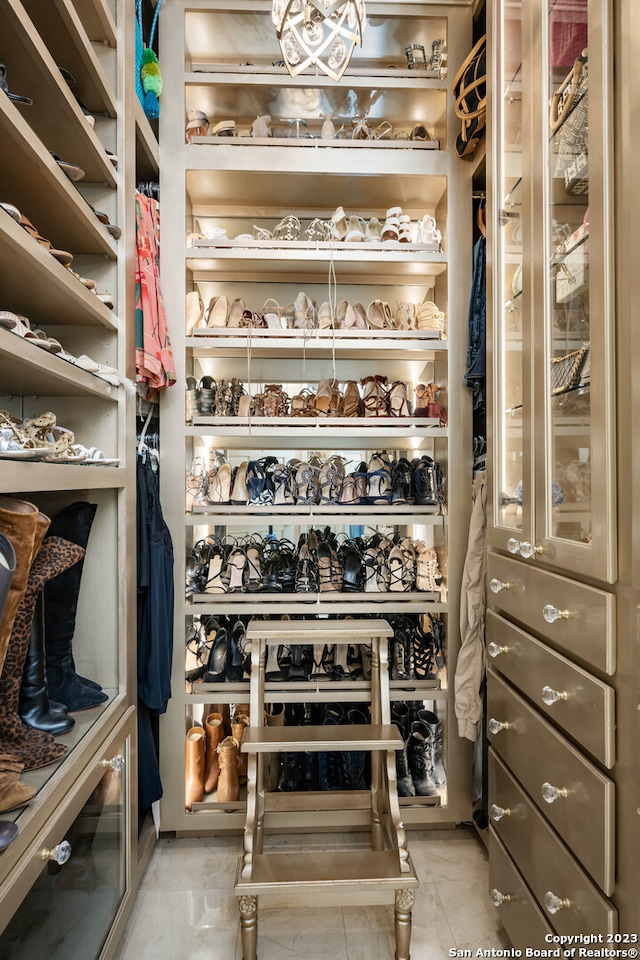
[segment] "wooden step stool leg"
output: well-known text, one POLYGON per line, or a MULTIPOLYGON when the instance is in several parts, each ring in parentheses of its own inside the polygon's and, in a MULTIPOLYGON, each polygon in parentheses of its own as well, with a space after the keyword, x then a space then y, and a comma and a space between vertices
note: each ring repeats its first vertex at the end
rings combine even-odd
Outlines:
MULTIPOLYGON (((410 960, 411 918, 415 897, 413 889, 397 889, 395 893, 395 939, 396 945, 395 960, 410 960)), ((249 960, 245 956, 244 960, 249 960)))
POLYGON ((241 922, 241 938, 243 954, 243 960, 257 960, 258 909, 258 897, 243 895, 239 897, 239 907, 241 922))

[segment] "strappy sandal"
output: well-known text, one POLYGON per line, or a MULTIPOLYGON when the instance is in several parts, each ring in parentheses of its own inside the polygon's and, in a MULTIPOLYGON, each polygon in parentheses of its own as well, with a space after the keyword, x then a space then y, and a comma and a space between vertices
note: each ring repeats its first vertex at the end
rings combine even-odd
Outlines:
POLYGON ((397 207, 387 211, 385 221, 381 231, 381 244, 391 245, 399 242, 400 218, 402 214, 401 208, 397 207))
POLYGON ((234 120, 228 119, 217 122, 209 131, 211 136, 226 137, 234 137, 236 134, 236 124, 234 120))
POLYGON ((319 471, 307 461, 300 464, 295 474, 296 495, 296 504, 317 504, 319 501, 319 471))
POLYGON ((55 248, 49 240, 41 236, 36 228, 26 216, 20 215, 19 223, 28 234, 41 245, 56 259, 66 267, 70 266, 73 260, 73 255, 66 251, 55 248))
POLYGON ((293 327, 296 329, 315 329, 317 325, 317 315, 315 302, 303 292, 299 292, 293 305, 294 313, 294 320, 293 327))
POLYGON ((395 381, 390 388, 387 394, 387 399, 389 415, 393 417, 406 417, 411 416, 411 408, 408 399, 406 383, 399 381, 395 381))
POLYGON ((378 140, 389 140, 393 138, 393 128, 390 122, 384 119, 373 131, 373 139, 378 140))
POLYGON ((378 454, 374 454, 369 461, 367 473, 367 502, 373 504, 390 503, 392 499, 392 476, 389 462, 385 455, 378 454))
POLYGON ((273 238, 279 240, 294 241, 299 239, 301 231, 301 224, 299 219, 291 214, 283 218, 273 231, 273 238))
POLYGON ((425 300, 417 307, 416 316, 416 326, 418 330, 435 330, 443 332, 445 328, 444 319, 445 315, 438 308, 434 302, 429 300, 425 300))
POLYGON ((300 392, 291 398, 291 416, 300 417, 314 417, 316 414, 316 395, 309 388, 303 388, 300 392))
POLYGON ((330 229, 326 222, 318 218, 314 218, 304 231, 304 237, 311 242, 318 241, 324 241, 330 239, 330 229))
POLYGON ((194 457, 192 461, 191 467, 186 479, 186 506, 188 508, 196 504, 204 504, 208 503, 208 474, 205 468, 204 459, 201 457, 194 457))
POLYGON ((263 241, 269 241, 273 239, 273 233, 266 228, 260 227, 254 224, 253 227, 253 234, 255 239, 263 241))
POLYGON ((362 411, 362 402, 359 391, 357 382, 352 380, 344 382, 340 403, 339 416, 348 418, 361 416, 362 411))
POLYGON ((233 484, 230 499, 231 504, 237 504, 246 505, 249 499, 248 489, 246 483, 246 477, 248 462, 244 460, 235 470, 235 474, 233 478, 233 484))
POLYGON ((361 312, 355 309, 355 306, 350 304, 346 299, 338 303, 336 310, 336 325, 338 329, 366 329, 366 311, 361 312))
POLYGON ((282 307, 274 298, 269 298, 264 302, 262 315, 266 326, 270 329, 279 329, 277 330, 287 329, 287 321, 282 307))
POLYGON ((194 136, 206 136, 209 130, 209 123, 207 115, 203 111, 192 109, 187 112, 187 122, 185 132, 186 142, 190 144, 194 136))
POLYGON ((315 400, 316 414, 322 417, 327 417, 336 416, 338 412, 340 399, 339 385, 337 381, 332 379, 324 379, 319 381, 315 400))
POLYGON ((333 455, 322 466, 319 473, 320 503, 326 504, 339 502, 344 478, 344 463, 341 457, 333 455))
POLYGON ((439 566, 439 562, 437 552, 433 546, 428 546, 419 540, 416 544, 416 589, 420 591, 425 591, 438 592, 442 583, 443 578, 439 566))
POLYGON ((367 308, 366 317, 369 328, 374 329, 391 329, 393 326, 391 311, 388 303, 378 299, 371 302, 367 308))
POLYGON ((413 585, 412 581, 409 575, 404 553, 400 545, 396 544, 390 548, 387 563, 389 574, 389 591, 394 592, 406 592, 410 591, 413 585))
POLYGON ((363 400, 365 417, 379 417, 388 415, 387 402, 387 393, 386 389, 387 377, 383 375, 376 375, 363 378, 360 382, 363 389, 363 400))
POLYGON ((346 236, 348 227, 347 220, 343 207, 339 205, 331 216, 328 225, 330 230, 330 234, 332 238, 339 241, 343 241, 346 236))
POLYGON ((288 396, 280 384, 266 384, 264 389, 263 410, 263 415, 269 417, 284 417, 288 416, 290 400, 288 396))
POLYGON ((346 242, 364 242, 366 238, 366 232, 367 226, 366 222, 363 218, 354 215, 349 218, 347 230, 344 240, 346 242))
POLYGON ((356 117, 352 119, 353 129, 351 139, 354 140, 366 140, 373 139, 373 132, 366 117, 356 117))
POLYGON ((274 494, 273 505, 292 505, 296 503, 295 492, 295 482, 291 471, 289 467, 283 463, 278 463, 275 467, 273 472, 274 494))
POLYGON ((365 581, 365 570, 366 570, 364 557, 353 540, 348 539, 341 546, 339 550, 339 556, 342 568, 342 589, 346 592, 362 592, 365 581))

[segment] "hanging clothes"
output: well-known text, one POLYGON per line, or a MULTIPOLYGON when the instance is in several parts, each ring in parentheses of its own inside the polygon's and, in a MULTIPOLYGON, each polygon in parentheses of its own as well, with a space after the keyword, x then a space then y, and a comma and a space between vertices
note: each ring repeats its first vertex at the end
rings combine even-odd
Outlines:
POLYGON ((468 343, 465 382, 474 392, 474 410, 484 406, 486 401, 486 239, 481 235, 476 242, 473 253, 473 275, 468 320, 468 343))
POLYGON ((170 534, 163 517, 159 497, 159 481, 156 461, 152 457, 137 455, 137 538, 138 590, 137 611, 138 633, 137 641, 138 683, 139 712, 139 801, 141 814, 163 795, 159 769, 158 728, 157 716, 165 712, 171 695, 171 677, 173 642, 174 594, 173 573, 173 547, 170 534))
POLYGON ((459 736, 475 741, 478 733, 478 726, 482 716, 482 696, 481 689, 485 671, 484 643, 486 604, 486 473, 478 473, 473 484, 473 504, 468 537, 468 544, 461 584, 460 622, 461 642, 454 679, 454 702, 459 736))
POLYGON ((137 382, 147 382, 151 388, 160 389, 172 385, 176 380, 175 367, 160 284, 160 237, 159 206, 158 201, 137 191, 135 204, 136 218, 136 356, 137 382))

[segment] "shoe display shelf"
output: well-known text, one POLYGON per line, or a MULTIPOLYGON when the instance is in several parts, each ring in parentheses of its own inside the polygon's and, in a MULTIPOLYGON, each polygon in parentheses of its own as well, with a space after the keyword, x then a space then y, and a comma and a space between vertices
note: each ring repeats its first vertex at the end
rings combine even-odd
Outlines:
MULTIPOLYGON (((185 735, 212 703, 236 705, 247 700, 248 683, 184 683, 184 634, 196 615, 283 616, 386 616, 408 611, 441 613, 447 624, 446 665, 435 681, 390 681, 390 702, 416 700, 442 718, 448 783, 436 797, 401 798, 403 818, 410 825, 451 825, 470 818, 469 750, 455 735, 452 677, 458 649, 459 592, 470 511, 471 406, 463 382, 469 283, 471 275, 471 181, 469 171, 447 147, 457 123, 446 79, 404 69, 404 47, 419 41, 429 48, 436 37, 446 38, 450 63, 463 61, 471 31, 471 11, 456 4, 404 4, 390 15, 386 5, 366 4, 377 53, 363 49, 337 87, 310 72, 294 79, 271 65, 279 50, 268 10, 248 13, 239 3, 175 2, 166 11, 164 34, 172 43, 160 50, 167 98, 160 122, 163 210, 170 210, 171 227, 163 236, 163 279, 179 382, 238 378, 252 395, 266 384, 313 386, 328 376, 342 382, 379 374, 407 384, 439 383, 449 425, 418 418, 249 418, 185 415, 184 393, 176 389, 163 398, 163 422, 176 441, 161 468, 163 510, 176 544, 184 543, 185 555, 208 534, 224 537, 273 534, 297 542, 300 533, 327 525, 347 533, 352 525, 418 538, 437 547, 445 592, 278 595, 231 593, 184 598, 185 562, 176 549, 175 577, 176 605, 173 697, 162 726, 164 768, 173 770, 162 804, 163 825, 179 833, 237 830, 244 827, 244 794, 236 804, 218 804, 213 793, 185 812, 185 735), (232 467, 255 457, 275 455, 281 460, 338 454, 366 460, 379 449, 413 458, 425 454, 440 462, 448 484, 442 511, 416 505, 293 505, 289 507, 213 504, 185 508, 185 480, 194 458, 221 453, 232 467), (269 297, 285 308, 302 291, 318 304, 330 299, 361 304, 434 301, 445 316, 444 330, 240 329, 226 326, 188 330, 185 321, 185 294, 196 290, 205 307, 214 297, 241 298, 249 309, 260 313, 269 297), (274 136, 266 149, 262 137, 208 135, 186 139, 183 118, 191 108, 204 112, 213 128, 219 120, 233 119, 236 132, 267 113, 276 132, 286 118, 304 120, 290 128, 319 136, 323 116, 344 117, 350 130, 361 115, 374 127, 387 120, 395 131, 422 122, 435 141, 324 140, 290 136, 274 136), (387 209, 400 205, 414 227, 425 216, 435 217, 442 244, 307 241, 303 230, 316 219, 326 223, 341 205, 348 217, 384 220, 387 209), (296 241, 261 239, 287 216, 299 218, 303 231, 296 241)), ((297 697, 321 704, 339 700, 365 703, 369 694, 362 680, 265 684, 266 703, 281 703, 297 697)))
MULTIPOLYGON (((68 749, 60 760, 22 773, 20 781, 36 790, 30 803, 0 814, 19 828, 16 839, 3 851, 0 869, 0 954, 10 957, 16 948, 66 957, 82 938, 85 957, 111 958, 132 903, 138 871, 134 775, 136 730, 132 694, 135 684, 135 571, 124 563, 135 544, 134 402, 126 390, 17 334, 24 326, 11 323, 0 327, 0 406, 17 422, 51 412, 58 426, 72 432, 77 443, 103 451, 114 463, 32 461, 27 453, 4 451, 0 473, 1 495, 31 502, 50 519, 79 500, 98 504, 83 565, 73 640, 73 655, 78 673, 99 683, 108 698, 98 706, 72 712, 74 727, 54 739, 68 749), (53 917, 65 915, 69 924, 64 936, 49 923, 32 924, 36 898, 53 917), (109 884, 110 893, 101 904, 86 882, 88 862, 109 884), (65 862, 64 839, 73 833, 71 855, 58 880, 49 875, 49 859, 65 862), (96 800, 99 784, 117 777, 108 805, 96 800), (70 899, 82 893, 84 924, 74 925, 70 899), (105 844, 91 842, 99 825, 105 844)), ((133 117, 133 85, 124 82, 133 60, 133 27, 121 4, 100 0, 54 0, 49 4, 8 0, 0 10, 0 60, 5 64, 9 90, 32 100, 32 105, 16 102, 0 91, 1 201, 11 209, 0 209, 0 311, 23 318, 74 357, 84 354, 132 378, 133 332, 124 324, 133 302, 133 279, 127 270, 125 251, 133 241, 134 151, 127 152, 129 116, 133 117), (117 240, 91 208, 102 210, 123 233, 117 240), (85 176, 74 183, 63 170, 77 164, 85 176), (69 270, 49 249, 71 254, 69 270), (34 225, 39 241, 18 222, 20 215, 34 225), (112 293, 114 309, 99 300, 97 292, 112 293)))

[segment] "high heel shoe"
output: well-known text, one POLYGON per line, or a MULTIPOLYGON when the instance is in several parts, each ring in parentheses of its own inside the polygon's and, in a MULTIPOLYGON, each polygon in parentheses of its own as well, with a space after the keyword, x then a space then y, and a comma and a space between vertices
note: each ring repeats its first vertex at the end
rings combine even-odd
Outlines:
POLYGON ((397 381, 392 384, 389 390, 387 396, 389 415, 393 417, 406 417, 411 416, 411 410, 408 399, 407 390, 407 385, 403 382, 397 381))
POLYGON ((341 396, 339 414, 342 417, 350 418, 359 416, 362 409, 362 403, 357 382, 350 379, 343 384, 343 392, 341 396))
POLYGON ((247 572, 244 586, 246 592, 251 593, 259 592, 262 584, 263 575, 262 572, 262 551, 259 545, 254 543, 246 548, 246 556, 247 572))
POLYGON ((291 471, 288 466, 283 463, 277 463, 273 472, 274 494, 273 505, 291 505, 295 504, 295 485, 291 471))
POLYGON ((245 301, 241 298, 236 298, 233 301, 229 309, 227 321, 227 326, 233 328, 238 328, 242 326, 242 322, 246 309, 245 301))
POLYGON ((416 504, 425 505, 438 505, 444 502, 443 481, 442 471, 438 462, 425 455, 412 463, 413 473, 413 484, 416 504))
POLYGON ((237 467, 234 479, 232 491, 230 497, 231 503, 246 505, 249 499, 249 495, 246 483, 246 477, 248 462, 244 461, 237 467))
POLYGON ((206 313, 206 327, 211 328, 218 328, 227 326, 228 310, 228 299, 225 295, 211 298, 206 313))
POLYGON ((203 679, 204 683, 214 683, 226 681, 228 650, 228 635, 226 629, 213 620, 213 629, 208 635, 208 639, 213 636, 210 656, 203 679))
POLYGON ((346 237, 348 225, 347 224, 347 219, 343 207, 339 206, 332 214, 329 221, 331 236, 334 240, 343 241, 346 237))
POLYGON ((190 336, 193 330, 203 326, 204 314, 204 305, 198 291, 190 291, 186 296, 186 337, 190 336))
POLYGON ((194 136, 206 136, 209 129, 209 122, 207 116, 203 111, 194 109, 187 112, 187 121, 185 131, 186 142, 190 144, 194 136))
POLYGON ((238 547, 232 551, 229 557, 227 566, 228 580, 228 592, 243 592, 244 588, 244 573, 247 561, 247 557, 244 549, 238 547))
POLYGON ((387 392, 386 387, 387 381, 387 377, 383 375, 367 376, 360 381, 363 388, 363 400, 365 417, 374 417, 387 416, 388 412, 387 403, 387 392))
POLYGON ((318 475, 317 469, 307 462, 300 464, 295 475, 296 493, 295 498, 297 504, 315 504, 319 502, 318 475))
POLYGON ((206 672, 209 652, 206 642, 206 637, 202 623, 198 621, 193 623, 187 628, 186 641, 185 680, 190 683, 200 680, 206 672))
POLYGON ((317 313, 318 329, 331 329, 334 325, 334 321, 332 309, 329 302, 325 301, 320 306, 317 313))
POLYGON ((231 467, 227 462, 221 464, 212 466, 209 471, 209 481, 208 504, 227 504, 230 502, 231 476, 232 472, 231 467))
POLYGON ((263 308, 263 317, 266 324, 269 329, 276 329, 278 330, 287 329, 287 321, 283 309, 276 300, 272 298, 268 298, 265 302, 263 308))
POLYGON ((339 503, 344 477, 344 467, 342 458, 335 456, 331 456, 322 466, 319 474, 320 496, 320 503, 339 503))
POLYGON ((405 504, 411 502, 412 498, 412 472, 411 465, 406 458, 401 457, 391 465, 391 473, 392 495, 391 502, 394 504, 405 504))
POLYGON ((437 552, 434 547, 428 546, 419 540, 416 545, 416 589, 420 591, 428 591, 439 592, 443 578, 440 570, 437 552))
POLYGON ((385 454, 374 454, 370 459, 368 466, 367 477, 368 482, 367 497, 367 502, 371 504, 390 503, 392 498, 391 468, 385 454))
POLYGON ((323 379, 319 381, 316 394, 316 412, 318 416, 324 416, 328 417, 337 415, 340 397, 338 381, 331 379, 323 379))
POLYGON ((232 629, 231 635, 228 639, 227 674, 227 678, 229 682, 242 682, 244 673, 244 649, 245 627, 241 620, 237 620, 232 629))
POLYGON ((317 324, 317 316, 315 302, 303 292, 299 292, 294 302, 294 328, 299 329, 314 329, 317 324))
POLYGON ((374 329, 389 329, 393 327, 391 311, 388 303, 380 300, 374 300, 369 305, 366 312, 366 318, 369 328, 374 329))
POLYGON ((396 543, 389 552, 387 564, 389 572, 389 591, 394 592, 408 592, 411 588, 411 581, 408 576, 404 553, 401 547, 396 543))

